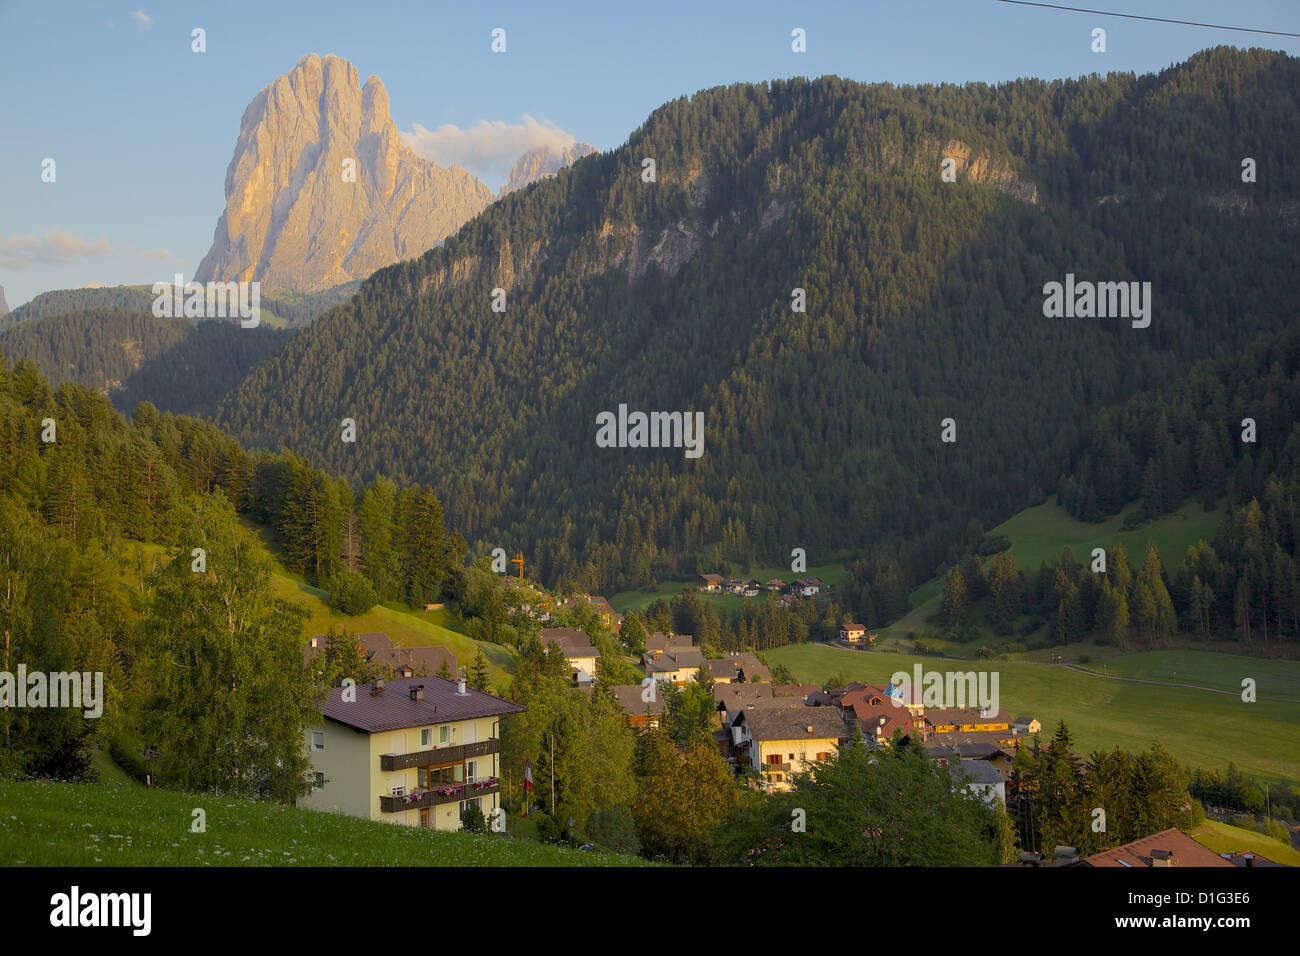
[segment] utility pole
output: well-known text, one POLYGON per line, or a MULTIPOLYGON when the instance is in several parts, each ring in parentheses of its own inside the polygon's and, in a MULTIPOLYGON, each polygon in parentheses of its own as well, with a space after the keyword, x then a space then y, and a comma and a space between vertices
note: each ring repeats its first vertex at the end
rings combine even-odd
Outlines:
POLYGON ((517 563, 519 566, 519 580, 523 582, 523 558, 522 551, 518 552, 516 557, 511 559, 511 563, 517 563))
POLYGON ((554 768, 554 755, 555 748, 554 735, 552 732, 551 739, 552 746, 551 751, 551 804, 551 815, 553 816, 555 812, 554 768))

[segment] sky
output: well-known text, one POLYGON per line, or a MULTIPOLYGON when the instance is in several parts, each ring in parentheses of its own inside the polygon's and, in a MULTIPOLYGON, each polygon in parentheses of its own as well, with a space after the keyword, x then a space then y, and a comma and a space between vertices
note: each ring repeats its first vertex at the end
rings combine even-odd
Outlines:
MULTIPOLYGON (((724 83, 834 74, 859 81, 902 84, 1075 77, 1093 73, 1158 71, 1212 45, 1258 46, 1300 56, 1298 39, 1044 9, 989 0, 851 0, 847 2, 691 0, 497 3, 436 0, 289 3, 272 0, 132 0, 128 3, 0 0, 0 80, 0 284, 11 309, 44 291, 88 285, 147 284, 192 274, 209 247, 224 204, 224 182, 245 107, 255 95, 309 53, 340 55, 385 83, 395 124, 413 148, 446 165, 456 161, 497 190, 517 154, 534 145, 583 141, 603 150, 617 148, 660 104, 724 83), (1106 29, 1107 52, 1091 51, 1094 27, 1106 29), (807 52, 791 51, 791 30, 805 30, 807 52), (493 29, 505 29, 506 52, 491 52, 493 29), (205 30, 206 53, 191 51, 195 27, 205 30), (42 182, 44 160, 54 159, 55 182, 42 182)), ((1291 0, 1072 0, 1100 10, 1300 33, 1300 2, 1291 0)))

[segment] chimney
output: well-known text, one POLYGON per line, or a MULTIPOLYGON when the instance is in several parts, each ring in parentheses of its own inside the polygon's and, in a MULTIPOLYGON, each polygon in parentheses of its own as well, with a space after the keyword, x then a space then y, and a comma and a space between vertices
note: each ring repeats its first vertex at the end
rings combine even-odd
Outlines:
POLYGON ((1151 852, 1152 864, 1153 867, 1170 867, 1174 866, 1172 850, 1156 849, 1151 852))
POLYGON ((814 731, 814 729, 812 725, 806 725, 806 732, 811 735, 814 731))
POLYGON ((460 696, 467 696, 466 680, 463 676, 458 679, 458 687, 457 694, 460 696))
POLYGON ((382 694, 384 687, 384 682, 383 678, 376 678, 373 684, 370 692, 374 697, 382 694))
POLYGON ((1019 858, 1022 866, 1037 867, 1041 865, 1041 853, 1026 851, 1021 853, 1019 858))
POLYGON ((1079 856, 1077 848, 1068 846, 1058 845, 1054 850, 1054 854, 1055 862, 1059 865, 1066 865, 1074 863, 1078 861, 1079 856))
POLYGON ((419 684, 410 688, 410 699, 413 701, 419 701, 423 700, 424 692, 424 684, 419 684))
POLYGON ((1255 866, 1255 858, 1253 853, 1245 853, 1243 857, 1245 867, 1252 868, 1255 866))

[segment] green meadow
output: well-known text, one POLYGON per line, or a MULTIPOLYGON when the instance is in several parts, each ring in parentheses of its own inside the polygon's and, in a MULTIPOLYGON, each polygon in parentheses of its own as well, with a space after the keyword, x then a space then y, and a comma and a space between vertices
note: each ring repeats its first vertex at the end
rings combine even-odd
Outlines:
POLYGON ((0 781, 0 860, 11 866, 431 866, 499 867, 520 866, 651 866, 639 858, 562 848, 514 836, 441 832, 209 794, 191 794, 117 783, 83 784, 0 781), (197 808, 204 812, 204 832, 192 832, 197 808))
MULTIPOLYGON (((1268 699, 1268 690, 1276 686, 1278 694, 1294 688, 1296 679, 1290 663, 1257 661, 1222 654, 1223 685, 1239 686, 1238 673, 1257 673, 1261 697, 1256 703, 1243 703, 1240 695, 1161 684, 1130 683, 1055 665, 1024 661, 969 662, 875 652, 860 652, 816 643, 775 648, 764 653, 771 665, 786 664, 800 681, 822 683, 837 672, 846 679, 881 684, 897 671, 911 673, 916 662, 926 670, 989 670, 999 674, 999 703, 1011 716, 1029 715, 1040 720, 1048 736, 1063 719, 1074 736, 1076 750, 1082 754, 1103 748, 1146 749, 1157 739, 1188 767, 1225 767, 1231 761, 1250 775, 1300 785, 1300 702, 1268 699)), ((1172 651, 1165 659, 1167 667, 1191 674, 1210 666, 1197 651, 1172 651), (1181 665, 1177 655, 1189 655, 1181 665)), ((1123 667, 1124 657, 1108 660, 1107 667, 1123 667)))

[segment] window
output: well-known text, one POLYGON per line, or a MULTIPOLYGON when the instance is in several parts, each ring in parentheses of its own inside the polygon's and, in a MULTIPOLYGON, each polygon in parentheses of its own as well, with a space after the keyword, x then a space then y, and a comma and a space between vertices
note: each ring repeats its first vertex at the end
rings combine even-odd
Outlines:
POLYGON ((421 730, 421 747, 426 748, 430 747, 432 743, 432 730, 429 728, 425 728, 421 730))
POLYGON ((312 731, 312 750, 319 752, 325 750, 324 731, 312 731))
POLYGON ((806 761, 806 753, 800 753, 798 756, 799 760, 802 762, 806 761))
POLYGON ((829 758, 829 752, 819 752, 817 755, 817 760, 821 762, 826 762, 829 758))
POLYGON ((405 783, 392 786, 391 791, 391 795, 400 797, 405 795, 405 783))
POLYGON ((323 772, 316 772, 314 775, 313 786, 313 790, 317 792, 323 791, 325 784, 325 776, 323 772))
POLYGON ((477 779, 476 768, 476 761, 469 761, 466 763, 465 778, 466 782, 472 782, 477 779))
POLYGON ((439 745, 446 745, 449 741, 449 732, 450 728, 444 725, 439 727, 439 745))

